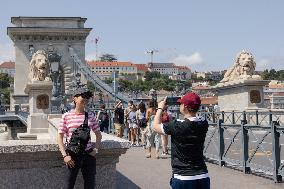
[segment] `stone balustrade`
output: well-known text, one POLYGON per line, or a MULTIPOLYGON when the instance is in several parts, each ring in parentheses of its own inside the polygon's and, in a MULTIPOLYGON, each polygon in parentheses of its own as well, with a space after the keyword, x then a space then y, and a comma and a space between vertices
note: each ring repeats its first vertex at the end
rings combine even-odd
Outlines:
MULTIPOLYGON (((47 139, 41 138, 41 135, 38 136, 38 140, 9 140, 4 142, 0 142, 0 188, 12 189, 13 188, 48 188, 52 189, 61 188, 63 185, 63 178, 66 173, 66 167, 64 164, 56 142, 56 136, 58 124, 60 120, 59 116, 55 116, 49 117, 49 133, 51 137, 47 139)), ((116 164, 119 160, 119 156, 127 151, 130 146, 129 142, 123 139, 118 138, 114 136, 102 133, 102 148, 97 155, 96 160, 97 161, 96 188, 99 189, 115 188, 116 184, 116 164)), ((75 188, 83 188, 83 181, 81 173, 79 173, 75 188)), ((92 141, 95 141, 95 136, 92 134, 92 141)))

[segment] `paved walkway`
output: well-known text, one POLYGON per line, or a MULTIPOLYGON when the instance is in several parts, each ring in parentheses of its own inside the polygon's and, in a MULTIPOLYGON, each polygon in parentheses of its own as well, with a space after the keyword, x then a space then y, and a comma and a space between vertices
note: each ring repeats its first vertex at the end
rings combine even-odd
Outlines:
MULTIPOLYGON (((134 147, 129 149, 126 154, 122 155, 118 164, 117 165, 117 189, 170 189, 169 182, 171 172, 170 163, 170 159, 169 157, 162 159, 155 159, 153 158, 149 159, 145 158, 144 154, 144 150, 140 147, 134 147)), ((280 189, 284 189, 284 183, 276 184, 271 180, 258 176, 243 174, 242 172, 231 169, 226 167, 221 168, 217 165, 209 163, 207 163, 211 180, 211 188, 214 189, 280 189)))

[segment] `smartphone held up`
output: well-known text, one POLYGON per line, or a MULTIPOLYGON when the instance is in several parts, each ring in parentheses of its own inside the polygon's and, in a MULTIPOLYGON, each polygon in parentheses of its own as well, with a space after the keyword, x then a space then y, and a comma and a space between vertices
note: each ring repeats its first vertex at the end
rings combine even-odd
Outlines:
POLYGON ((180 105, 180 102, 177 101, 182 98, 180 97, 167 97, 166 100, 166 105, 171 106, 180 105))

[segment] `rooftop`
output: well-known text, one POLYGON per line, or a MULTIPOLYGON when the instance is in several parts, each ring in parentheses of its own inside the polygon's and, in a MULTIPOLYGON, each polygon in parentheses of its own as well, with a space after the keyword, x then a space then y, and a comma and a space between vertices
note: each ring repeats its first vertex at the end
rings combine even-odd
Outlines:
POLYGON ((147 69, 146 64, 135 64, 137 68, 138 71, 144 71, 144 72, 148 71, 148 67, 147 69))
POLYGON ((147 67, 152 68, 171 68, 175 67, 175 64, 173 63, 149 63, 148 62, 147 67))
POLYGON ((95 68, 93 67, 103 67, 101 66, 108 67, 136 67, 136 64, 135 64, 131 62, 108 62, 92 61, 87 61, 87 65, 88 63, 91 67, 95 68))
POLYGON ((189 70, 191 69, 186 66, 174 66, 180 70, 189 70))
POLYGON ((10 61, 8 62, 4 62, 0 65, 0 69, 1 68, 4 69, 2 68, 11 69, 15 69, 15 62, 10 61))

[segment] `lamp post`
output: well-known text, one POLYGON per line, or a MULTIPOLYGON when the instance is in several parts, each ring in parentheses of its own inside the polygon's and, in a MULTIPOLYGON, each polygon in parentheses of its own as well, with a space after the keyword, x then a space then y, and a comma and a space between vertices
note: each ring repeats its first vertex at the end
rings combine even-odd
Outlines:
POLYGON ((109 96, 110 95, 106 94, 107 100, 107 107, 110 108, 109 100, 109 96))
POLYGON ((51 72, 51 78, 53 82, 52 96, 51 101, 51 113, 60 113, 60 107, 63 99, 63 95, 62 95, 60 90, 61 88, 61 78, 62 74, 59 69, 60 64, 61 56, 56 53, 52 52, 51 51, 48 55, 49 60, 50 64, 51 72))
POLYGON ((98 93, 99 99, 99 104, 102 105, 103 103, 103 95, 101 91, 98 93))
POLYGON ((82 87, 81 80, 81 74, 80 73, 76 73, 75 75, 76 87, 78 88, 82 87))
POLYGON ((116 79, 118 75, 118 73, 119 72, 115 71, 113 73, 113 86, 114 100, 114 104, 116 104, 116 100, 117 90, 118 86, 117 85, 116 79))
POLYGON ((5 113, 5 108, 3 104, 2 106, 2 102, 4 101, 4 94, 1 93, 0 98, 0 115, 4 115, 5 113))

